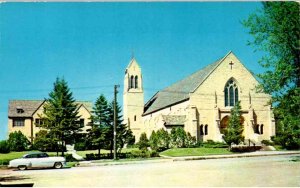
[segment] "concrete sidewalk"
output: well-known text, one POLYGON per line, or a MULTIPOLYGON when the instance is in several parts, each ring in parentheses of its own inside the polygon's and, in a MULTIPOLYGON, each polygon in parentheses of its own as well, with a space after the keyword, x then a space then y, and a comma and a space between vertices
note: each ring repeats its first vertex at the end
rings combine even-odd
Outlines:
POLYGON ((284 155, 300 155, 300 150, 298 151, 260 151, 237 154, 219 155, 195 156, 176 157, 162 156, 160 157, 162 158, 152 159, 139 160, 135 160, 129 161, 131 160, 106 161, 100 160, 79 162, 78 167, 95 166, 101 166, 116 165, 137 164, 159 163, 164 162, 188 161, 191 160, 198 160, 219 159, 232 158, 253 157, 267 156, 284 155))

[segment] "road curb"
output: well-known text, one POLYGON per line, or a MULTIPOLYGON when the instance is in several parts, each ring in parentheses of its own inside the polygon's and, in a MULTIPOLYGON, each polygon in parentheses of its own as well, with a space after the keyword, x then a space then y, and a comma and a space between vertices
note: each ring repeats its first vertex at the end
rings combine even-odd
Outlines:
POLYGON ((201 156, 183 157, 173 157, 173 161, 181 161, 198 160, 202 160, 215 159, 219 159, 236 158, 240 158, 257 157, 269 156, 286 155, 298 155, 300 154, 300 150, 299 152, 290 152, 280 153, 256 154, 236 154, 220 156, 215 155, 213 156, 201 156))
POLYGON ((294 151, 290 152, 278 152, 258 153, 249 153, 224 155, 220 155, 202 156, 196 156, 182 157, 178 157, 160 156, 163 158, 161 159, 146 160, 134 161, 127 161, 121 162, 123 161, 113 162, 102 162, 90 161, 80 162, 78 166, 77 167, 99 166, 107 166, 118 165, 139 164, 147 164, 154 163, 171 162, 181 161, 200 160, 219 159, 236 158, 257 157, 269 156, 284 155, 299 155, 300 151, 294 151))

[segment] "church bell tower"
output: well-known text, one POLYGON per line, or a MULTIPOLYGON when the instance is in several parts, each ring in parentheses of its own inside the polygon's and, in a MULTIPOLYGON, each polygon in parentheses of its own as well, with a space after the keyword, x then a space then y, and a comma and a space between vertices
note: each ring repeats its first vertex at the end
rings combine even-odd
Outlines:
POLYGON ((137 62, 135 58, 133 57, 130 62, 125 71, 124 83, 123 102, 123 112, 124 122, 132 131, 137 142, 139 138, 142 131, 143 133, 143 127, 142 116, 144 108, 144 96, 142 76, 141 69, 137 62))

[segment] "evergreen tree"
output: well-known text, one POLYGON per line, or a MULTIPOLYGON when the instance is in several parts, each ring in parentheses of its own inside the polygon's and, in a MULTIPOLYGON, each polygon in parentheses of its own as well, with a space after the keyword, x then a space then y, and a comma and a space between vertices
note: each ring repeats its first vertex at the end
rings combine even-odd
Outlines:
POLYGON ((252 45, 258 50, 265 52, 260 62, 260 64, 267 70, 263 73, 258 75, 262 82, 262 83, 258 89, 272 95, 272 102, 274 106, 274 112, 278 127, 275 140, 280 142, 282 146, 288 149, 300 149, 300 120, 299 116, 300 112, 300 42, 300 7, 298 2, 287 2, 283 1, 277 2, 263 2, 263 8, 255 13, 250 15, 248 19, 243 22, 244 26, 249 27, 249 32, 255 39, 249 43, 252 45))
MULTIPOLYGON (((117 123, 116 127, 117 147, 117 151, 120 152, 121 152, 121 150, 126 144, 134 142, 133 141, 134 137, 131 130, 128 128, 126 124, 123 124, 123 121, 121 113, 121 108, 117 101, 116 105, 116 109, 117 123)), ((108 119, 109 119, 108 123, 109 127, 108 130, 108 134, 107 134, 110 141, 110 147, 111 153, 112 155, 113 145, 113 135, 114 115, 114 101, 112 101, 109 106, 109 111, 108 109, 109 115, 108 119)))
POLYGON ((149 145, 149 141, 145 132, 140 135, 139 142, 137 144, 140 150, 145 151, 147 150, 147 147, 151 146, 149 145))
POLYGON ((104 95, 100 95, 96 101, 94 106, 93 109, 91 119, 91 128, 87 130, 88 132, 88 136, 92 143, 98 150, 98 154, 100 157, 100 151, 105 145, 107 131, 109 127, 108 118, 109 116, 108 103, 104 95))
POLYGON ((158 151, 158 147, 159 139, 157 134, 153 129, 151 136, 150 134, 149 144, 152 150, 158 151))
POLYGON ((228 127, 224 130, 224 134, 223 138, 226 143, 230 146, 231 146, 231 143, 238 145, 239 143, 244 141, 244 138, 242 134, 243 132, 243 126, 241 123, 241 109, 240 102, 238 102, 231 110, 230 116, 229 119, 228 127))
POLYGON ((158 130, 156 134, 156 135, 158 139, 157 148, 158 146, 158 151, 162 151, 168 149, 169 149, 170 136, 168 132, 164 129, 162 128, 158 130))
POLYGON ((171 142, 171 146, 175 148, 181 148, 185 147, 186 139, 187 139, 187 135, 185 131, 182 127, 177 127, 175 128, 176 127, 172 128, 170 136, 171 142))
MULTIPOLYGON (((44 118, 43 116, 44 122, 43 127, 47 129, 52 139, 56 143, 60 143, 61 147, 62 157, 64 154, 65 144, 70 143, 70 144, 74 143, 75 136, 82 128, 78 120, 80 116, 78 116, 78 108, 72 95, 72 93, 68 87, 67 82, 63 79, 57 78, 54 84, 53 90, 49 94, 49 98, 46 100, 44 108, 44 118)), ((56 147, 58 153, 58 147, 56 147)))

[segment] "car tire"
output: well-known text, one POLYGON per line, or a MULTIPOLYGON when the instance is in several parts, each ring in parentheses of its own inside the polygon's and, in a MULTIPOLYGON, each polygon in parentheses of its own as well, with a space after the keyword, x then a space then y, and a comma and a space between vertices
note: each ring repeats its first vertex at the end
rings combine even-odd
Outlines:
POLYGON ((21 165, 17 167, 19 168, 18 169, 23 171, 24 170, 28 169, 27 168, 27 166, 25 165, 21 165))
POLYGON ((61 169, 63 166, 61 162, 55 162, 54 167, 56 169, 61 169))

